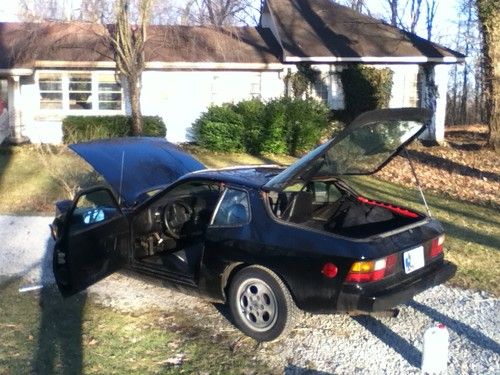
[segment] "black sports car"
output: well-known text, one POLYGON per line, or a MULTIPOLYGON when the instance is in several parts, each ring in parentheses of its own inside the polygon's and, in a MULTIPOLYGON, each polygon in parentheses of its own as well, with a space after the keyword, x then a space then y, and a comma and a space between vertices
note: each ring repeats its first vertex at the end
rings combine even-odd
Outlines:
POLYGON ((71 145, 72 149, 96 169, 112 187, 96 187, 79 193, 73 201, 57 202, 57 215, 51 227, 55 240, 53 269, 60 291, 65 297, 74 294, 123 267, 157 278, 185 292, 193 292, 212 301, 228 303, 235 323, 243 332, 259 341, 273 340, 292 326, 297 308, 314 313, 383 311, 410 300, 415 294, 450 279, 457 268, 443 258, 443 228, 439 222, 422 213, 359 195, 342 180, 343 175, 370 174, 378 170, 422 131, 430 115, 425 109, 374 110, 360 116, 333 139, 314 150, 289 167, 261 166, 207 169, 192 157, 163 139, 143 138, 112 139, 71 145))

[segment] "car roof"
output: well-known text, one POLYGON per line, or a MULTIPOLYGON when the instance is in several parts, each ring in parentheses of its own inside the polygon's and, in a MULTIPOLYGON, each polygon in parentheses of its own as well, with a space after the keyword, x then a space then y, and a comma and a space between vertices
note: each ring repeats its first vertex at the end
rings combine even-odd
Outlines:
POLYGON ((184 180, 203 179, 222 182, 229 184, 241 185, 245 187, 258 189, 284 169, 285 168, 277 165, 253 165, 251 166, 238 166, 216 169, 205 169, 189 173, 181 178, 180 180, 184 180))

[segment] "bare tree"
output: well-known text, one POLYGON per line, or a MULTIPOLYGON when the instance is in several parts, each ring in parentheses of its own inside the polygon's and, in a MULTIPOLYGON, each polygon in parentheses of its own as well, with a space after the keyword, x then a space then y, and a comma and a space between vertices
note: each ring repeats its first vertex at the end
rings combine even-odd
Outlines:
POLYGON ((81 0, 79 11, 79 19, 90 22, 106 24, 109 23, 114 22, 115 19, 114 2, 109 0, 81 0))
POLYGON ((427 38, 429 41, 432 40, 432 34, 434 23, 434 21, 436 14, 438 6, 438 0, 426 0, 426 24, 427 38))
POLYGON ((410 19, 410 25, 409 30, 411 33, 415 33, 416 29, 416 27, 420 18, 422 0, 411 0, 410 19))
POLYGON ((399 15, 399 4, 398 0, 387 0, 387 2, 390 8, 391 17, 390 20, 391 25, 395 26, 395 27, 399 26, 400 22, 399 15))
POLYGON ((256 10, 254 5, 256 1, 250 0, 188 0, 181 13, 182 22, 188 24, 208 24, 216 26, 223 26, 239 24, 247 24, 256 10))
POLYGON ((500 54, 500 3, 496 0, 476 0, 477 7, 480 26, 482 32, 483 44, 482 53, 484 61, 485 83, 487 95, 486 110, 486 116, 489 128, 489 145, 498 152, 500 152, 500 54))
POLYGON ((421 11, 422 0, 408 0, 401 6, 400 0, 386 0, 386 4, 389 6, 390 16, 389 22, 392 25, 414 33, 420 19, 421 11), (406 16, 408 7, 410 5, 409 16, 406 16))
POLYGON ((72 11, 71 4, 66 1, 62 2, 57 0, 19 0, 19 14, 20 18, 28 21, 49 20, 70 20, 72 17, 72 11))
MULTIPOLYGON (((470 69, 469 64, 465 61, 464 65, 462 85, 462 96, 460 106, 460 115, 461 123, 468 123, 469 121, 468 115, 469 85, 469 77, 470 69)), ((465 24, 465 32, 464 36, 465 48, 464 53, 466 56, 470 54, 472 39, 473 17, 472 6, 468 6, 466 1, 464 9, 467 13, 467 18, 465 24)))
POLYGON ((135 136, 141 135, 143 130, 143 125, 140 101, 141 89, 141 79, 145 66, 145 46, 147 38, 147 27, 153 0, 141 0, 137 5, 137 9, 138 15, 137 24, 131 24, 130 5, 130 0, 118 0, 116 14, 116 25, 109 32, 108 37, 114 51, 114 57, 118 71, 126 80, 130 103, 132 119, 131 133, 135 136))

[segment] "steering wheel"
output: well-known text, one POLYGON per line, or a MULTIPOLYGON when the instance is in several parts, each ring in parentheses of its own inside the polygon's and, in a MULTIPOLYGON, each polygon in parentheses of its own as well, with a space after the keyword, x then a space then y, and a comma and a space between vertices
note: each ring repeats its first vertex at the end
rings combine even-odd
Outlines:
POLYGON ((180 239, 180 233, 184 224, 188 222, 191 219, 193 212, 192 208, 185 203, 181 201, 176 201, 170 203, 165 206, 163 214, 163 220, 167 234, 176 239, 180 239))

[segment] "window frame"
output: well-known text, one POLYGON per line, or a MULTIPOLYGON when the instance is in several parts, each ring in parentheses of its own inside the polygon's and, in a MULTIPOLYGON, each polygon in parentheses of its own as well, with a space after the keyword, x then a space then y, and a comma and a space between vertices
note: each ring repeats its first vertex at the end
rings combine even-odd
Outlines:
MULTIPOLYGON (((91 72, 68 72, 68 110, 73 111, 78 111, 78 112, 82 111, 84 112, 93 110, 93 79, 91 72), (71 94, 85 94, 89 92, 89 96, 91 99, 90 104, 90 108, 71 108, 71 94), (87 75, 90 79, 90 90, 76 90, 71 88, 72 82, 80 82, 78 81, 72 81, 72 77, 79 75, 82 76, 87 75)), ((64 95, 64 84, 62 88, 63 90, 63 97, 64 95)), ((86 80, 85 83, 89 83, 86 80)), ((87 103, 89 102, 87 98, 87 103)))
MULTIPOLYGON (((36 72, 35 81, 38 97, 38 109, 41 114, 60 114, 83 115, 81 116, 89 115, 124 114, 126 109, 124 97, 125 97, 125 91, 122 82, 117 82, 120 86, 120 92, 121 97, 120 104, 121 109, 99 109, 99 93, 103 92, 99 90, 100 76, 115 75, 114 71, 105 70, 101 71, 77 70, 40 70, 36 72), (70 109, 70 93, 79 91, 70 90, 70 77, 75 74, 90 74, 91 80, 91 109, 70 109), (42 108, 41 101, 41 92, 52 92, 45 90, 40 90, 40 77, 46 74, 60 75, 61 78, 62 108, 42 108)), ((112 93, 118 93, 118 91, 108 91, 112 93)))
POLYGON ((39 99, 38 103, 40 110, 47 111, 60 111, 64 109, 64 78, 62 72, 48 71, 46 72, 40 72, 37 77, 37 86, 39 95, 39 99), (50 93, 48 94, 60 93, 61 97, 60 104, 61 102, 61 108, 42 108, 42 93, 50 93), (40 85, 42 81, 39 79, 44 75, 48 76, 50 75, 55 76, 59 76, 59 81, 52 80, 47 82, 59 82, 61 86, 61 90, 51 90, 41 89, 40 85))

